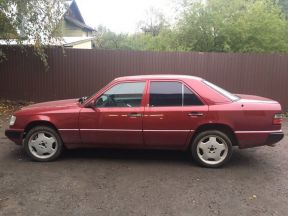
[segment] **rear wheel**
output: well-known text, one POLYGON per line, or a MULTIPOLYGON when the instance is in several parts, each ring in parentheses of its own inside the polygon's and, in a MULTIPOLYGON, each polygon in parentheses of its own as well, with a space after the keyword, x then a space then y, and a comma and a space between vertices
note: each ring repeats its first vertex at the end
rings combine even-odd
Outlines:
POLYGON ((199 133, 194 140, 191 147, 192 155, 195 160, 201 165, 205 167, 215 168, 223 165, 228 162, 232 154, 232 143, 230 138, 224 133, 220 131, 216 130, 211 130, 207 131, 204 131, 199 133))
POLYGON ((49 127, 43 126, 38 126, 36 127, 31 129, 27 134, 24 141, 24 148, 26 152, 33 160, 43 162, 55 160, 61 153, 63 148, 63 144, 61 139, 57 132, 53 129, 49 127))

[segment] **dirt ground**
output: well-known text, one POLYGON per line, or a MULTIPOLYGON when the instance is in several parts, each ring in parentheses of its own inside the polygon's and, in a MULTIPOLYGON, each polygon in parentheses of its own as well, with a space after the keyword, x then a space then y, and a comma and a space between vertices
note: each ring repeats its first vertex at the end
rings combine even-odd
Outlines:
POLYGON ((198 167, 190 158, 188 154, 181 152, 159 151, 80 150, 66 151, 58 161, 47 163, 32 162, 25 154, 22 148, 14 144, 4 136, 4 130, 7 125, 8 114, 3 114, 0 119, 0 215, 48 215, 99 215, 103 216, 108 215, 126 216, 133 215, 165 216, 218 215, 247 215, 273 215, 286 216, 288 211, 288 152, 287 148, 288 140, 288 121, 283 126, 286 136, 276 147, 262 147, 244 150, 235 149, 230 163, 220 169, 210 169, 198 167))

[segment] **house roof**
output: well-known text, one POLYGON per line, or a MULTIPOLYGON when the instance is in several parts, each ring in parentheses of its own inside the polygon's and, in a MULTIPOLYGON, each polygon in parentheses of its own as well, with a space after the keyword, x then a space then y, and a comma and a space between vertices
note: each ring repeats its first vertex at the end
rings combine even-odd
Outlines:
POLYGON ((64 16, 64 19, 69 22, 83 29, 87 29, 93 31, 94 31, 96 30, 91 27, 82 22, 78 21, 78 20, 73 18, 69 16, 64 16))
POLYGON ((85 22, 80 11, 78 6, 75 0, 70 0, 66 1, 67 8, 67 12, 66 10, 65 13, 66 15, 68 11, 69 13, 69 10, 73 11, 73 12, 72 16, 77 19, 83 23, 85 23, 85 22))
POLYGON ((86 38, 80 37, 63 37, 64 44, 63 42, 64 47, 68 47, 83 43, 89 41, 93 40, 95 38, 93 37, 84 37, 86 38))
POLYGON ((75 0, 71 0, 66 2, 67 6, 67 10, 64 15, 64 19, 74 25, 83 29, 86 29, 91 31, 95 31, 95 29, 87 25, 86 24, 84 20, 77 4, 75 0))

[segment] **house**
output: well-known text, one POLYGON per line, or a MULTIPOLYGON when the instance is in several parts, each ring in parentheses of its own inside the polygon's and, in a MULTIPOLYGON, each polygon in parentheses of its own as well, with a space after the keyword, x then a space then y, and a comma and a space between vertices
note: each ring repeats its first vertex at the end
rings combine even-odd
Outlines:
POLYGON ((95 30, 91 27, 85 24, 85 22, 77 5, 75 0, 70 1, 70 2, 67 10, 63 16, 61 24, 62 25, 61 29, 64 37, 89 37, 93 36, 93 32, 95 32, 95 30))
POLYGON ((75 48, 81 48, 90 49, 94 47, 93 44, 93 36, 96 30, 86 24, 83 18, 75 0, 71 0, 66 2, 68 5, 67 10, 61 19, 60 26, 60 31, 62 34, 63 39, 64 43, 63 45, 66 47, 75 48))
MULTIPOLYGON (((54 35, 54 39, 60 39, 46 45, 58 46, 61 45, 68 48, 72 48, 91 49, 95 47, 93 42, 95 35, 96 30, 86 24, 83 18, 75 0, 70 0, 65 2, 66 10, 59 18, 58 30, 54 35)), ((16 30, 14 31, 8 32, 12 39, 7 39, 7 32, 6 35, 6 39, 0 39, 0 45, 17 45, 17 41, 12 38, 16 38, 11 33, 17 34, 16 30)), ((27 45, 34 44, 34 40, 24 40, 21 44, 27 45)), ((18 34, 22 35, 21 34, 21 28, 18 34)), ((0 37, 1 38, 1 33, 0 37)))

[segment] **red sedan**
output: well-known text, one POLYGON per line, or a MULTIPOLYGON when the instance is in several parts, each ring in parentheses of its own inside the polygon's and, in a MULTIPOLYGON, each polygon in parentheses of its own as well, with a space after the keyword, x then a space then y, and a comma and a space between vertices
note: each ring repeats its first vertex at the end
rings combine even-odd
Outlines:
POLYGON ((23 144, 25 150, 32 159, 38 161, 50 161, 56 159, 61 153, 64 147, 68 148, 79 148, 88 147, 158 149, 189 150, 194 158, 200 165, 208 167, 219 167, 228 161, 232 154, 232 147, 246 148, 265 145, 271 145, 281 140, 284 136, 281 130, 282 117, 280 103, 263 97, 247 95, 233 94, 201 78, 181 75, 149 75, 147 76, 133 76, 117 78, 95 94, 88 98, 73 99, 40 103, 25 107, 15 113, 10 119, 10 128, 6 130, 5 135, 17 144, 23 144))

